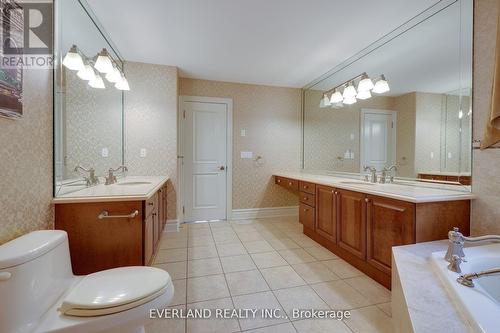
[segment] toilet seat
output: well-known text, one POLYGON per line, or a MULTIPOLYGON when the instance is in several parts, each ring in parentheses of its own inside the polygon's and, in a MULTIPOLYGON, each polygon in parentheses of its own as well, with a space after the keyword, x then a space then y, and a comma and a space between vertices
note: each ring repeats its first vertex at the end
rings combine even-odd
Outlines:
POLYGON ((169 274, 159 268, 138 266, 136 267, 125 267, 112 269, 90 274, 82 278, 76 286, 72 288, 63 301, 58 310, 62 314, 70 316, 84 317, 103 316, 127 310, 139 306, 152 300, 158 297, 164 293, 171 282, 169 274))

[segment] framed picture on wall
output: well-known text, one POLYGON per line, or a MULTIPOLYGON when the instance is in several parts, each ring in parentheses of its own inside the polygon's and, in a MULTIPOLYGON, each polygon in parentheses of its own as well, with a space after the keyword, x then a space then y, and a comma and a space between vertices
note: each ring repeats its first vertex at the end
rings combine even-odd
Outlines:
MULTIPOLYGON (((0 64, 0 116, 16 119, 22 117, 23 112, 22 95, 22 90, 23 71, 22 64, 5 66, 2 60, 0 64)), ((23 37, 23 19, 22 10, 11 10, 14 9, 21 9, 21 7, 17 2, 10 0, 1 0, 2 9, 0 18, 1 22, 1 38, 2 46, 0 49, 0 59, 4 59, 4 47, 6 44, 13 45, 22 45, 23 37)))

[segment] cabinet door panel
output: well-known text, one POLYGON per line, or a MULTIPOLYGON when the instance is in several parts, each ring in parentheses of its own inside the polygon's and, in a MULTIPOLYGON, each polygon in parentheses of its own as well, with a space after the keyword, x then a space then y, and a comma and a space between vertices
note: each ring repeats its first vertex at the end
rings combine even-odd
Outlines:
POLYGON ((336 201, 336 190, 331 187, 316 185, 316 209, 317 213, 316 222, 316 232, 323 237, 328 239, 334 243, 336 242, 337 225, 336 224, 337 213, 336 212, 337 208, 336 201))
POLYGON ((145 221, 144 228, 144 263, 145 265, 149 265, 152 258, 154 246, 154 217, 152 213, 151 215, 149 215, 145 221))
POLYGON ((391 273, 391 265, 392 247, 402 245, 411 244, 415 242, 415 225, 414 221, 415 211, 415 204, 386 198, 372 196, 368 196, 367 215, 367 261, 377 268, 387 273, 391 273))
POLYGON ((337 238, 338 245, 348 251, 362 259, 366 259, 366 210, 365 195, 361 193, 344 190, 338 190, 338 197, 337 238))
POLYGON ((312 207, 301 203, 299 207, 299 221, 306 227, 310 229, 314 229, 315 211, 316 210, 312 207))

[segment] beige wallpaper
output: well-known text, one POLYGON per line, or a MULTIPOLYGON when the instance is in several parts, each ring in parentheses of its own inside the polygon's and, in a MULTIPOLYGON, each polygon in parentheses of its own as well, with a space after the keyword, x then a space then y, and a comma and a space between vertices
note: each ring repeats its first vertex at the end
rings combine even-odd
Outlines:
POLYGON ((51 228, 53 224, 52 187, 52 72, 48 70, 33 70, 24 70, 23 85, 23 118, 16 120, 0 118, 0 209, 1 213, 0 226, 0 244, 33 230, 51 228))
POLYGON ((87 168, 92 167, 96 170, 96 175, 104 177, 109 168, 116 168, 122 164, 122 93, 106 81, 107 89, 95 89, 88 86, 87 82, 78 78, 75 71, 65 70, 65 108, 64 112, 65 120, 65 137, 63 141, 65 154, 65 163, 63 179, 76 178, 79 174, 74 172, 75 165, 81 165, 87 168), (109 153, 108 157, 102 157, 102 148, 107 148, 109 153))
POLYGON ((125 93, 124 101, 125 111, 125 163, 129 170, 128 174, 149 176, 158 175, 168 175, 170 179, 168 190, 168 219, 176 219, 177 155, 177 110, 178 88, 178 76, 176 67, 132 62, 125 62, 125 70, 131 89, 125 93), (141 158, 140 153, 142 148, 146 149, 146 156, 141 158))
MULTIPOLYGON (((476 0, 475 5, 474 48, 474 81, 473 104, 473 139, 480 140, 483 135, 489 111, 493 70, 494 66, 495 45, 497 25, 498 0, 476 0)), ((500 149, 488 149, 483 151, 473 150, 473 176, 472 180, 473 192, 479 196, 472 204, 472 218, 471 225, 473 234, 500 234, 500 149)))
POLYGON ((299 204, 296 195, 278 186, 273 186, 272 174, 279 171, 296 170, 300 169, 301 123, 301 89, 286 88, 212 81, 189 79, 181 78, 180 83, 180 95, 217 97, 233 99, 233 209, 293 206, 299 204), (240 151, 252 151, 254 156, 261 155, 264 163, 260 167, 253 160, 240 158, 240 151), (241 129, 246 129, 246 137, 240 136, 241 129))

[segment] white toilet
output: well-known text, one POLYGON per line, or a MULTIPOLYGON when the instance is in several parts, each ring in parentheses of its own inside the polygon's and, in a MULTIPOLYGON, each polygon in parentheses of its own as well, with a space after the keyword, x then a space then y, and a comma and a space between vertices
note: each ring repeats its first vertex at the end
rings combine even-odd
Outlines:
POLYGON ((34 231, 0 246, 0 332, 76 332, 144 332, 144 326, 149 320, 149 309, 163 308, 171 302, 174 294, 174 289, 169 273, 153 267, 125 267, 107 270, 84 276, 73 276, 69 253, 68 238, 66 232, 57 230, 34 231))

